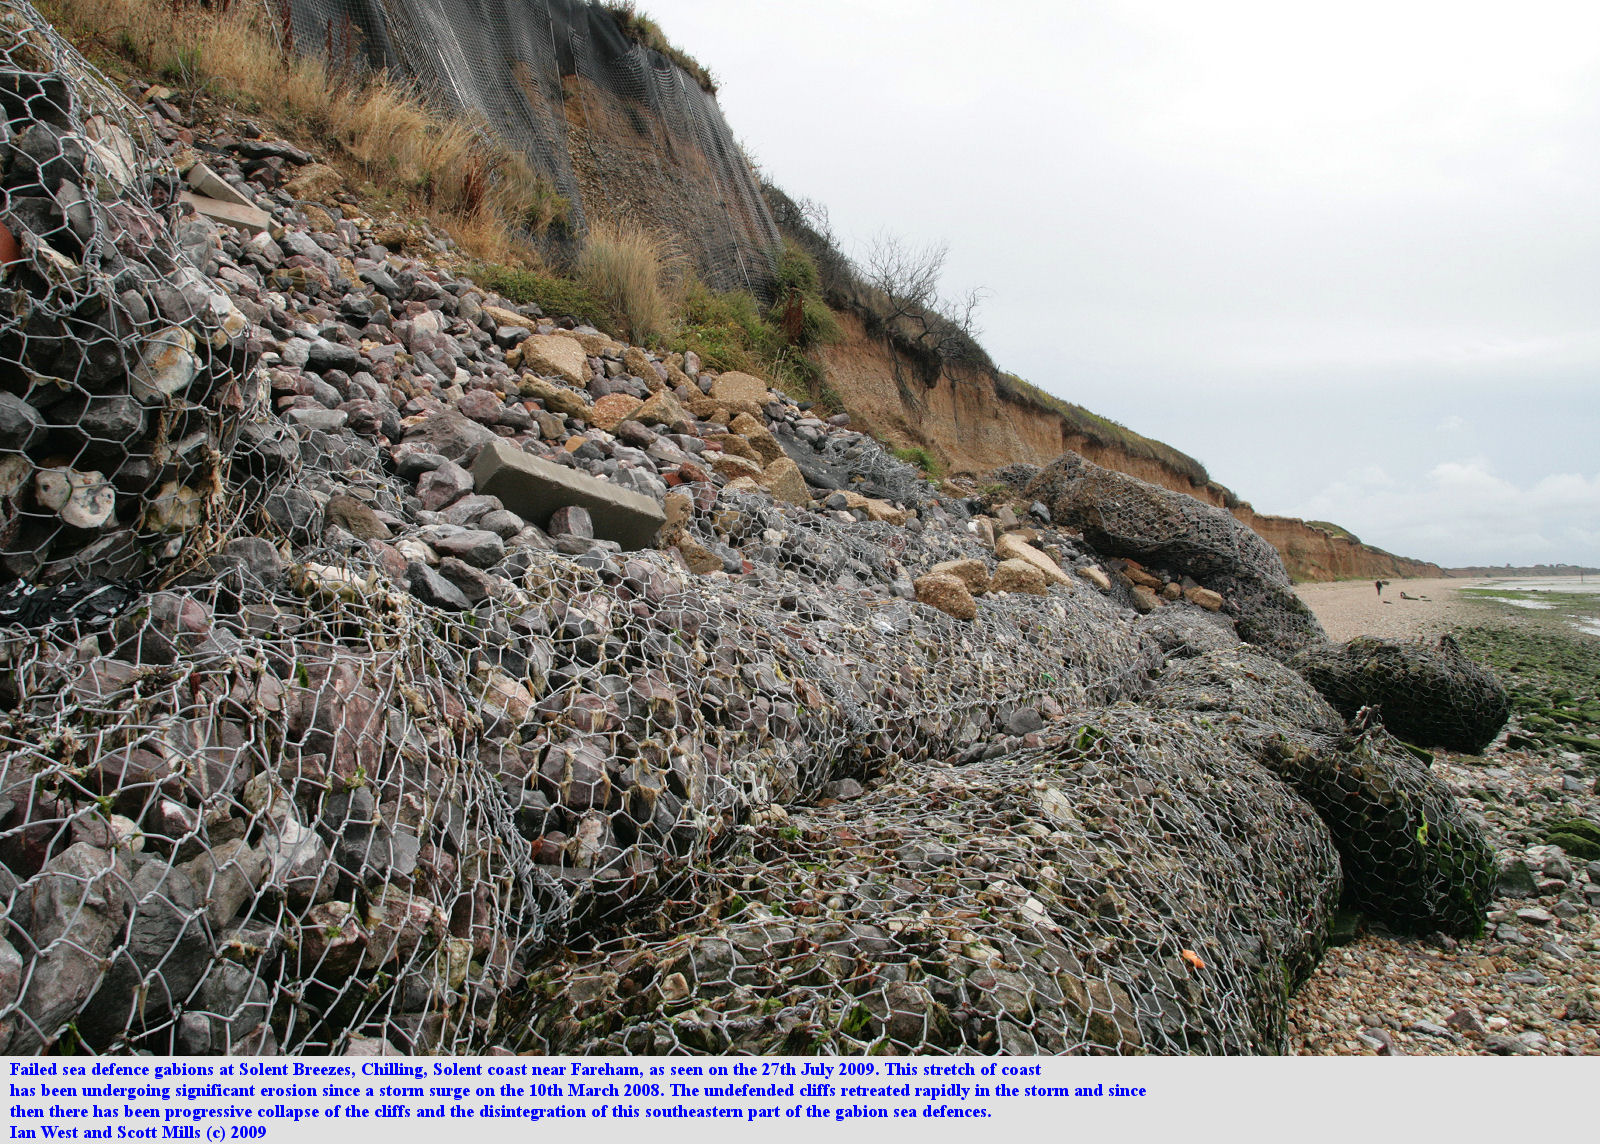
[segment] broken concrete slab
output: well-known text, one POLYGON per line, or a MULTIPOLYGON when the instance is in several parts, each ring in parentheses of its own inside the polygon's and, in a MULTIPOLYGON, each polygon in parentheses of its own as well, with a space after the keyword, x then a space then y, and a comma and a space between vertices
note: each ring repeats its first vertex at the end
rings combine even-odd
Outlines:
POLYGON ((266 232, 271 224, 271 217, 265 212, 253 206, 224 201, 191 192, 181 192, 180 199, 194 208, 197 214, 215 223, 226 225, 250 234, 266 232))
POLYGON ((529 454, 504 439, 497 438, 483 446, 471 468, 478 493, 499 497, 505 508, 544 528, 558 509, 574 505, 588 510, 596 538, 614 541, 629 551, 653 546, 658 532, 666 519, 662 506, 650 497, 529 454))
POLYGON ((225 203, 254 208, 255 204, 253 200, 235 188, 203 162, 196 162, 188 171, 185 178, 188 185, 196 194, 225 203))

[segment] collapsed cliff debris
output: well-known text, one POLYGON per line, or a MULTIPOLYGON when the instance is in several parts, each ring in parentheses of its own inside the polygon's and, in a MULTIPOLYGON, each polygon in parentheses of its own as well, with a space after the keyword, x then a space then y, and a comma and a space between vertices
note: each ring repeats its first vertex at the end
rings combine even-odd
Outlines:
POLYGON ((18 0, 0 0, 7 139, 3 224, 19 245, 4 267, 0 386, 9 419, 0 622, 0 1052, 145 1050, 176 1053, 586 1051, 1281 1051, 1285 998, 1318 957, 1344 883, 1374 915, 1411 928, 1472 932, 1482 923, 1481 840, 1415 758, 1345 723, 1288 671, 1238 650, 1233 632, 1284 634, 1270 549, 1189 566, 1218 605, 1162 591, 1141 613, 1125 557, 1167 558, 1063 528, 1062 497, 1025 525, 940 491, 837 416, 827 423, 753 376, 713 372, 506 301, 384 245, 391 228, 333 200, 313 211, 281 185, 310 155, 240 132, 217 137, 206 168, 272 219, 268 229, 214 225, 160 190, 194 169, 157 105, 131 107, 18 0), (63 155, 95 201, 82 228, 57 220, 64 192, 31 174, 63 155), (661 528, 644 548, 607 513, 630 505, 661 528), (161 308, 172 282, 190 283, 203 308, 174 317, 161 308), (128 413, 126 433, 92 425, 107 398, 128 413), (89 516, 63 510, 85 488, 89 516))

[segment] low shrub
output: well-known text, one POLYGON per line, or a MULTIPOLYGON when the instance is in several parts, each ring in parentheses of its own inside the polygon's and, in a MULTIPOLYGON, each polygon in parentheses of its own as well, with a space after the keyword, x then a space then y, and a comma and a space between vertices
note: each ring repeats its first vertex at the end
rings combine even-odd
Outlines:
POLYGON ((899 459, 920 468, 931 478, 937 480, 942 476, 943 470, 939 462, 925 447, 918 446, 895 448, 891 451, 899 459))

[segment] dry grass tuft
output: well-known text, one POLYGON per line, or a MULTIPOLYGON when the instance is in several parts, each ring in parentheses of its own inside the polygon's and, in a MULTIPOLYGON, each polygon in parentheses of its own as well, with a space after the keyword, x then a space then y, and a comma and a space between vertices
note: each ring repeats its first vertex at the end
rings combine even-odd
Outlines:
POLYGON ((632 343, 644 344, 663 336, 673 327, 675 293, 681 278, 682 257, 664 239, 638 225, 618 220, 592 223, 574 269, 579 284, 610 309, 632 343))
POLYGON ((77 43, 124 60, 180 89, 180 99, 205 93, 248 106, 298 127, 300 136, 337 149, 339 159, 382 192, 400 194, 446 229, 474 256, 499 261, 532 257, 532 247, 518 232, 539 233, 565 219, 571 205, 519 155, 493 141, 482 123, 445 115, 429 106, 414 90, 381 77, 360 77, 350 32, 329 43, 329 55, 298 55, 282 42, 282 29, 269 23, 263 6, 238 2, 205 6, 191 0, 39 0, 40 10, 77 43))

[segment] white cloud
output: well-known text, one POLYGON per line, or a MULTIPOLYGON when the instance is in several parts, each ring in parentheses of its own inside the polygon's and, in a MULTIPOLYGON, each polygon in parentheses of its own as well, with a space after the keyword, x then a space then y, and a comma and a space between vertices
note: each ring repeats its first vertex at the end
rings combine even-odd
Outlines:
POLYGON ((1578 473, 1549 474, 1525 487, 1497 475, 1482 457, 1438 463, 1418 482, 1374 484, 1367 469, 1354 471, 1328 485, 1300 508, 1296 515, 1339 522, 1378 547, 1450 565, 1557 563, 1600 564, 1600 471, 1589 477, 1578 473))
POLYGON ((1451 415, 1439 423, 1435 431, 1449 433, 1459 432, 1468 426, 1466 421, 1458 415, 1451 415))

